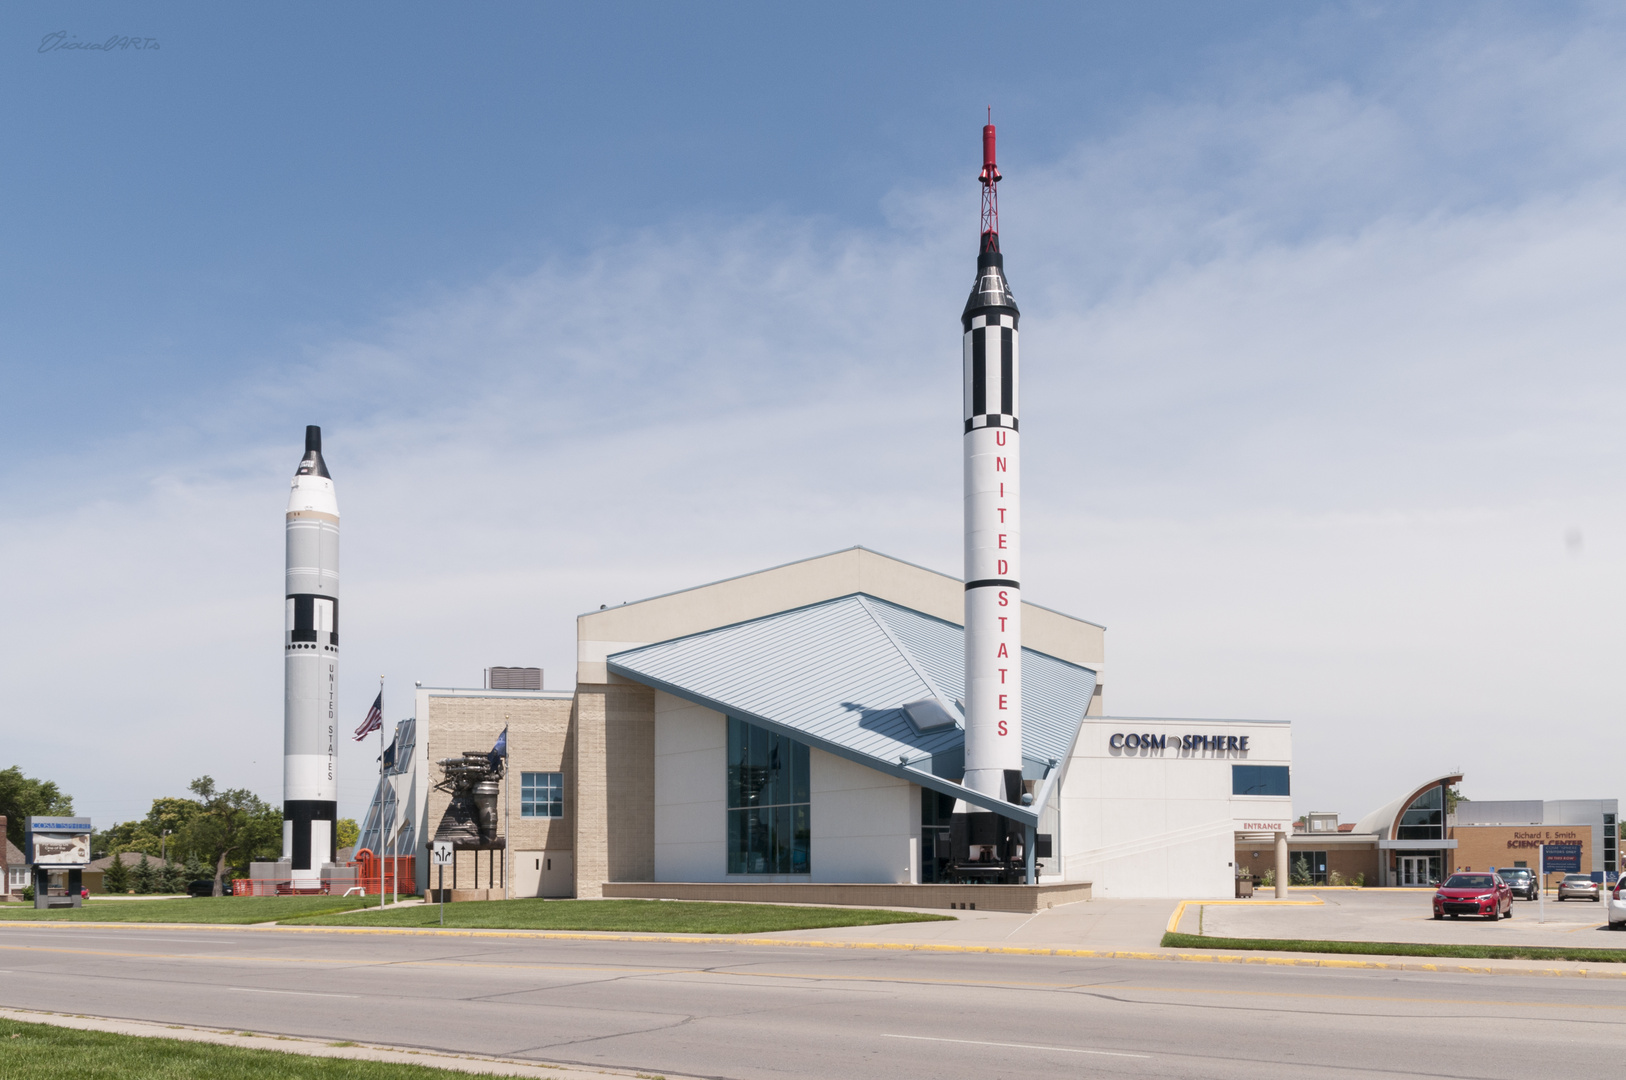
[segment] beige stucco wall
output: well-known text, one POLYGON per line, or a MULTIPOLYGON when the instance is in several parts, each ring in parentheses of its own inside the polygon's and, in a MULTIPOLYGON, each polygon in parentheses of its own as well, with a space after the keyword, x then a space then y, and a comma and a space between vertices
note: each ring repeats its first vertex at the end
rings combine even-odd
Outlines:
MULTIPOLYGON (((584 615, 578 617, 578 683, 601 684, 608 680, 605 658, 615 652, 736 623, 846 595, 862 592, 959 624, 963 622, 964 589, 959 579, 861 548, 855 548, 584 615)), ((1102 672, 1104 660, 1104 628, 1024 601, 1023 646, 1102 672)))
POLYGON ((655 881, 715 882, 726 879, 727 846, 727 721, 723 714, 658 690, 655 695, 655 881))

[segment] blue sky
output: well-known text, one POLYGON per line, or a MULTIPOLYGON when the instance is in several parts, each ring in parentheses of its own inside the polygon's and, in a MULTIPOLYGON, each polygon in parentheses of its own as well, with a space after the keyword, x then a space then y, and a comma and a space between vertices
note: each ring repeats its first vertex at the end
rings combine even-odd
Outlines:
MULTIPOLYGON (((404 716, 409 683, 472 685, 489 663, 543 663, 553 686, 569 685, 574 613, 856 543, 958 572, 958 322, 975 246, 977 127, 988 104, 1000 126, 1005 248, 1024 313, 1029 596, 1108 625, 1107 706, 1115 713, 1294 719, 1299 807, 1361 814, 1424 773, 1463 767, 1480 798, 1616 794, 1607 763, 1574 748, 1612 739, 1623 542, 1619 318, 1626 209, 1622 19, 1600 5, 1276 4, 844 6, 284 5, 263 12, 215 5, 23 4, 0 11, 2 190, 0 480, 14 513, 0 523, 12 599, 5 669, 20 698, 4 729, 18 764, 61 780, 98 819, 127 818, 204 770, 275 799, 280 785, 281 507, 304 423, 322 423, 345 515, 346 704, 358 721, 383 673, 404 716), (39 52, 50 32, 157 39, 157 50, 39 52)), ((345 811, 360 812, 372 755, 346 751, 345 811)))

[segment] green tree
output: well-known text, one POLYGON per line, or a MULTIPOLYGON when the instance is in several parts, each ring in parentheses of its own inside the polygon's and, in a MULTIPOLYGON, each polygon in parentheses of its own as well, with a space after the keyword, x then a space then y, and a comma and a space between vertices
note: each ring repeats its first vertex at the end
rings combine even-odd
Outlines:
POLYGON ((345 818, 337 820, 337 846, 341 849, 354 847, 358 843, 361 829, 355 819, 345 818))
POLYGON ((120 853, 115 850, 104 874, 103 887, 104 892, 111 894, 125 894, 129 892, 130 886, 130 878, 129 869, 124 862, 120 853))
POLYGON ((21 849, 26 839, 26 819, 30 816, 70 816, 74 813, 72 798, 61 791, 54 782, 38 780, 25 776, 18 765, 0 771, 0 814, 7 818, 6 836, 21 849))
POLYGON ((270 858, 281 852, 282 812, 245 789, 218 790, 212 778, 206 775, 188 785, 201 804, 201 811, 186 825, 183 848, 207 857, 214 865, 214 896, 223 895, 223 882, 229 869, 237 869, 245 873, 251 860, 270 858))
POLYGON ((107 829, 93 833, 92 846, 95 851, 107 854, 116 851, 136 853, 143 852, 156 855, 160 849, 159 839, 149 833, 144 820, 135 820, 115 824, 107 829))
POLYGON ((131 880, 134 890, 138 894, 149 894, 153 892, 157 883, 156 878, 156 869, 151 863, 147 854, 143 853, 141 858, 131 873, 131 880))
POLYGON ((1462 802, 1471 801, 1464 797, 1455 786, 1445 788, 1445 809, 1448 814, 1452 814, 1456 813, 1458 805, 1462 802))
POLYGON ((1313 884, 1306 856, 1301 854, 1292 865, 1290 880, 1291 885, 1306 886, 1313 884))
POLYGON ((187 882, 196 881, 208 876, 208 872, 204 865, 198 857, 195 851, 189 851, 186 857, 184 865, 184 874, 187 882))

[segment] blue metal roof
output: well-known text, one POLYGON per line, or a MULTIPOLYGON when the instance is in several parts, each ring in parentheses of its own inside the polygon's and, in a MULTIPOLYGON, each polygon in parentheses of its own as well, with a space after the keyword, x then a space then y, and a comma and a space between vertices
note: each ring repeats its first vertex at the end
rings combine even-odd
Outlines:
MULTIPOLYGON (((929 786, 961 795, 958 784, 930 783, 921 774, 957 782, 963 772, 964 630, 959 626, 871 596, 857 594, 611 655, 607 663, 611 672, 673 693, 725 713, 777 727, 823 749, 929 786), (935 697, 958 722, 930 731, 919 731, 902 709, 910 703, 935 697)), ((1071 750, 1097 681, 1091 670, 1024 647, 1023 652, 1023 774, 1036 779, 1071 750)))

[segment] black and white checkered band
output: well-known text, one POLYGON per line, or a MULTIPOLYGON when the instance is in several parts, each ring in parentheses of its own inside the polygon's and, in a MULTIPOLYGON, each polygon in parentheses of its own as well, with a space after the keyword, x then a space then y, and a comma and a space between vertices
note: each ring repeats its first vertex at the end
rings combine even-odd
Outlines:
POLYGON ((1014 316, 1002 313, 976 314, 964 337, 964 422, 966 431, 987 427, 1002 427, 1018 431, 1018 358, 1016 320, 1014 316))

